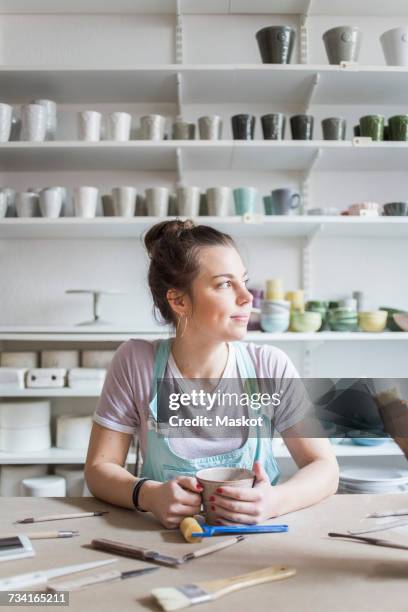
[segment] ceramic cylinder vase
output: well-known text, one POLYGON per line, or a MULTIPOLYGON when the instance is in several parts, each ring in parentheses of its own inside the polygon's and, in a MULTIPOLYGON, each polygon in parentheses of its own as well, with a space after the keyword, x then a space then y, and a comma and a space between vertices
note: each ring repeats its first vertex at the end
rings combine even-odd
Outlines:
POLYGON ((357 27, 347 26, 339 26, 326 31, 323 35, 323 39, 328 59, 330 64, 339 64, 342 62, 357 62, 359 57, 362 37, 362 33, 357 27))
POLYGON ((112 112, 107 115, 106 130, 106 136, 107 140, 118 141, 118 142, 127 141, 130 139, 132 117, 129 113, 121 112, 112 112))
POLYGON ((191 187, 181 187, 177 188, 177 204, 178 214, 185 217, 198 216, 199 212, 201 189, 198 187, 195 186, 191 187))
POLYGON ((261 122, 264 140, 281 140, 285 138, 286 118, 283 113, 272 113, 261 116, 261 122))
POLYGON ((21 107, 21 140, 26 141, 37 142, 44 141, 46 137, 47 121, 47 112, 44 106, 37 104, 26 104, 21 107))
POLYGON ((345 140, 346 132, 346 120, 343 118, 335 117, 331 117, 325 119, 321 121, 322 126, 323 140, 345 140))
POLYGON ((98 111, 86 110, 78 113, 78 131, 79 139, 83 141, 94 142, 100 140, 101 136, 101 127, 102 115, 98 111))
POLYGON ((143 116, 140 118, 141 130, 141 136, 143 140, 160 140, 164 139, 165 121, 165 117, 157 114, 152 114, 150 115, 143 116))
POLYGON ((406 115, 399 115, 393 116, 388 119, 389 136, 389 140, 396 141, 408 141, 408 114, 406 115))
POLYGON ((74 208, 75 216, 85 218, 95 218, 98 201, 98 195, 99 193, 98 188, 90 186, 81 186, 75 188, 73 193, 74 197, 74 208))
POLYGON ((263 63, 270 64, 289 64, 291 59, 295 40, 295 32, 291 27, 285 26, 269 26, 259 30, 256 34, 256 38, 263 63))
POLYGON ((228 187, 215 187, 213 188, 208 188, 206 193, 207 197, 207 211, 208 215, 213 216, 226 217, 229 213, 229 207, 231 196, 231 189, 228 187))
POLYGON ((403 26, 394 28, 385 32, 380 36, 380 40, 385 58, 387 64, 397 66, 408 66, 408 26, 403 26))
POLYGON ((31 192, 22 192, 17 194, 16 199, 16 211, 18 217, 39 217, 39 197, 37 193, 31 192))
POLYGON ((292 140, 313 140, 314 116, 301 114, 290 117, 290 121, 292 136, 292 140))
POLYGON ((8 142, 10 138, 12 123, 13 111, 13 107, 7 104, 0 103, 0 143, 8 142))
POLYGON ((120 187, 114 187, 112 190, 112 195, 114 215, 121 217, 135 217, 136 205, 137 189, 132 186, 122 186, 120 187))
POLYGON ((181 121, 178 121, 173 124, 172 129, 172 140, 195 140, 195 123, 189 123, 181 121))
POLYGON ((50 187, 42 190, 39 195, 39 204, 42 217, 53 218, 58 218, 60 215, 62 207, 62 190, 58 187, 50 187))
POLYGON ((167 216, 168 212, 169 204, 169 189, 162 187, 154 187, 146 189, 146 200, 147 212, 149 216, 163 217, 167 216))
POLYGON ((222 118, 217 115, 212 116, 203 116, 198 119, 199 135, 200 139, 205 140, 220 140, 222 137, 222 129, 223 125, 222 118))
POLYGON ((238 114, 231 117, 233 140, 254 140, 255 124, 255 118, 253 115, 245 114, 238 114))
POLYGON ((359 121, 360 125, 360 135, 363 137, 370 137, 374 141, 380 141, 384 140, 384 117, 381 115, 368 115, 361 117, 359 121))
POLYGON ((37 99, 32 101, 33 104, 38 104, 44 107, 46 114, 46 140, 55 140, 56 133, 57 127, 57 105, 54 101, 46 99, 37 99))
POLYGON ((255 213, 258 190, 254 187, 241 187, 233 190, 234 204, 235 210, 235 214, 242 215, 250 213, 251 214, 255 213))

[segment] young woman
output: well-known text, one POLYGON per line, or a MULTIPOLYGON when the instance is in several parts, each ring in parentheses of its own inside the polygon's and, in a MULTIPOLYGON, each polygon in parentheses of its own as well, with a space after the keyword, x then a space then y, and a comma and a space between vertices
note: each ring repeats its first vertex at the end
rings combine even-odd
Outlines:
POLYGON ((226 379, 272 379, 280 381, 299 377, 286 354, 273 346, 240 343, 245 334, 253 298, 247 288, 247 272, 231 237, 212 228, 187 221, 173 220, 157 224, 148 231, 144 240, 150 260, 148 280, 155 308, 165 322, 174 325, 176 332, 174 339, 153 342, 130 340, 121 345, 114 356, 95 414, 85 470, 88 487, 95 496, 116 505, 152 512, 167 528, 176 528, 183 518, 200 512, 200 487, 194 475, 198 469, 214 466, 246 467, 255 469, 256 481, 252 489, 222 488, 212 499, 220 524, 241 523, 252 524, 311 505, 334 493, 338 485, 338 464, 327 439, 301 437, 300 422, 303 415, 302 406, 286 404, 284 408, 276 408, 272 425, 270 421, 265 424, 279 431, 299 469, 294 476, 282 484, 276 484, 280 473, 273 456, 270 436, 255 437, 243 428, 238 436, 215 438, 204 434, 191 438, 173 438, 157 431, 157 379, 164 378, 181 384, 187 379, 216 379, 221 386, 226 379), (131 440, 136 434, 139 438, 143 459, 142 479, 138 479, 124 468, 131 440))

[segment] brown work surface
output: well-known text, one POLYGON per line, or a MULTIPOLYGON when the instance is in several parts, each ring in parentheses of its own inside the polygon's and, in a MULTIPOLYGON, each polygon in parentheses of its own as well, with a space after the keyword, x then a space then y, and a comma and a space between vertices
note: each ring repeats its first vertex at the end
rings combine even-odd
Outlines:
MULTIPOLYGON (((260 569, 273 564, 283 564, 297 568, 297 575, 284 581, 257 586, 227 596, 215 602, 200 605, 196 610, 269 612, 273 610, 297 612, 307 610, 330 612, 350 610, 408 612, 408 551, 371 546, 344 540, 334 540, 326 536, 329 531, 341 532, 375 525, 376 519, 364 519, 368 512, 408 507, 407 495, 397 495, 338 495, 310 508, 279 518, 273 522, 290 524, 288 533, 249 536, 246 541, 204 558, 192 561, 177 569, 163 567, 149 575, 129 579, 116 583, 95 586, 83 591, 71 593, 69 610, 104 612, 138 610, 160 610, 148 595, 155 586, 173 586, 236 575, 260 569)), ((80 531, 80 537, 54 540, 33 540, 36 556, 30 559, 0 563, 0 577, 107 558, 106 553, 83 547, 94 538, 104 537, 155 549, 177 556, 214 542, 214 537, 194 546, 184 543, 178 531, 166 531, 150 516, 108 505, 92 498, 0 498, 0 533, 32 533, 45 530, 76 529, 80 531), (96 510, 110 509, 106 516, 22 525, 13 525, 14 520, 31 516, 96 510)), ((121 557, 117 563, 88 571, 87 574, 115 569, 128 570, 146 566, 143 562, 121 557)), ((408 535, 392 531, 385 531, 370 535, 408 544, 408 535)))

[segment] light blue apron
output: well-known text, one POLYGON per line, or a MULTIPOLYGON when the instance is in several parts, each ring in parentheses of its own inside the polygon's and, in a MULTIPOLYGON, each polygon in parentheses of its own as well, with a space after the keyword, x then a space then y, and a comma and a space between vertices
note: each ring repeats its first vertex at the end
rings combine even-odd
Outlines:
MULTIPOLYGON (((262 436, 258 427, 249 429, 249 435, 243 446, 229 452, 212 456, 193 459, 188 459, 178 456, 170 447, 169 438, 157 430, 157 380, 164 378, 171 345, 171 339, 159 341, 156 351, 150 397, 146 453, 143 464, 141 476, 150 478, 157 481, 163 482, 181 475, 194 476, 198 470, 213 467, 235 467, 251 469, 255 460, 260 460, 273 486, 277 483, 280 473, 272 451, 271 423, 269 418, 263 418, 263 431, 262 436)), ((248 353, 245 343, 234 342, 239 374, 248 393, 258 393, 257 376, 251 359, 248 353)))

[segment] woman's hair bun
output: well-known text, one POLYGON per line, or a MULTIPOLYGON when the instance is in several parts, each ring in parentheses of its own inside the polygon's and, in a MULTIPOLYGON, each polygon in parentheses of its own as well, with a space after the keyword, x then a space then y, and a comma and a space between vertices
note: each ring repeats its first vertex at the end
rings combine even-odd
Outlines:
POLYGON ((191 230, 196 227, 194 223, 191 219, 182 220, 174 219, 175 220, 164 221, 156 224, 148 230, 144 238, 144 243, 149 256, 151 256, 155 246, 161 238, 167 239, 172 241, 179 240, 184 232, 191 230))

